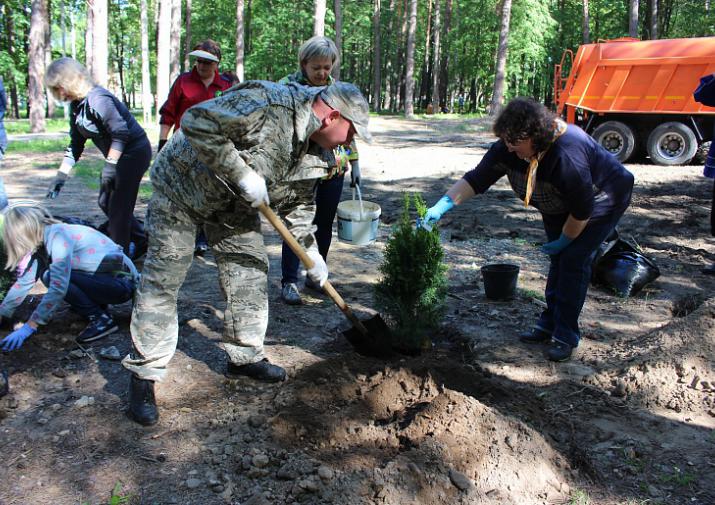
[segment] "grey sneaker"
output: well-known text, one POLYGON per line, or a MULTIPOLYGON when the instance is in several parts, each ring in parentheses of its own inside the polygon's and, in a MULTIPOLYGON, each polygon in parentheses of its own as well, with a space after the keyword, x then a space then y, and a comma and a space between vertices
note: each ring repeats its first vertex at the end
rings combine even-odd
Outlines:
POLYGON ((291 305, 298 305, 302 304, 302 299, 296 284, 294 283, 288 283, 282 286, 281 293, 281 298, 286 304, 291 305))

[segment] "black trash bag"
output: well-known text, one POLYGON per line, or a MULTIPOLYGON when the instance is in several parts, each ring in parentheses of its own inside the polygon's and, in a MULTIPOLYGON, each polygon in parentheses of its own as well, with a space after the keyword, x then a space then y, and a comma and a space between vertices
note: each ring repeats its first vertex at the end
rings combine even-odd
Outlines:
POLYGON ((651 259, 642 254, 636 246, 621 238, 617 234, 610 236, 599 249, 593 264, 592 284, 608 287, 621 297, 628 297, 636 295, 645 286, 660 276, 660 270, 651 259))

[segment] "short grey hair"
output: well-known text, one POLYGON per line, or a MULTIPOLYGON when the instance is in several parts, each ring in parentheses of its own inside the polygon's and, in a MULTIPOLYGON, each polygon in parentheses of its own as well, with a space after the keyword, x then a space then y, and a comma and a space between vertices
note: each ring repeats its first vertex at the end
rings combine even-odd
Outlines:
POLYGON ((85 98, 90 90, 96 85, 85 66, 73 58, 63 57, 52 62, 46 71, 45 78, 45 84, 53 96, 58 100, 57 87, 61 86, 72 98, 79 99, 85 98))
POLYGON ((300 69, 302 70, 303 65, 313 58, 330 58, 333 66, 334 67, 339 64, 339 55, 338 50, 335 44, 330 38, 322 36, 314 36, 303 43, 300 48, 298 56, 300 69))

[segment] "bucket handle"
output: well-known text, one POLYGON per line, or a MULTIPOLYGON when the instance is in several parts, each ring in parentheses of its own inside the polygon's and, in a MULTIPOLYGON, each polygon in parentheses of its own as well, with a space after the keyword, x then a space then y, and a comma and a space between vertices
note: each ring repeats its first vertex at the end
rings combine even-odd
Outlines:
POLYGON ((364 221, 363 216, 364 213, 363 204, 360 187, 359 184, 355 184, 355 185, 352 189, 352 200, 355 200, 355 190, 357 189, 358 198, 359 198, 360 217, 360 221, 364 221))

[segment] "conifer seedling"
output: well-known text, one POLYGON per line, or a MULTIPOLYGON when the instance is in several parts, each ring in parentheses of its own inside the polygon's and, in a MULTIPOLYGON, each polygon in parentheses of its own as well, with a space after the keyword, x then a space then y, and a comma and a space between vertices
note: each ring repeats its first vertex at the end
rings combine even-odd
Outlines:
POLYGON ((440 240, 439 231, 435 225, 430 232, 424 228, 415 226, 416 217, 424 218, 427 208, 424 199, 418 194, 405 194, 403 200, 403 210, 398 224, 394 226, 386 245, 383 262, 379 269, 382 276, 375 288, 375 301, 391 326, 393 348, 406 353, 418 353, 431 347, 431 334, 437 329, 444 314, 447 289, 446 273, 447 267, 442 261, 444 253, 440 240))

